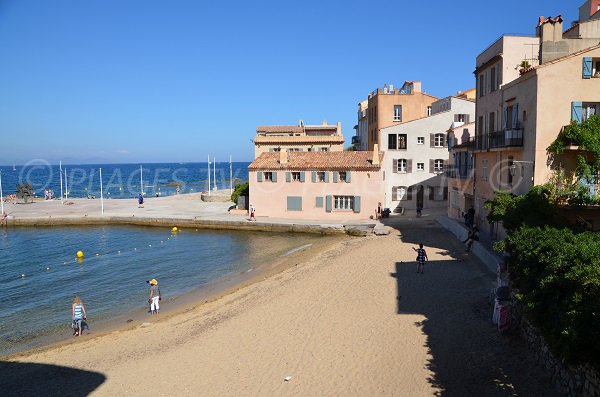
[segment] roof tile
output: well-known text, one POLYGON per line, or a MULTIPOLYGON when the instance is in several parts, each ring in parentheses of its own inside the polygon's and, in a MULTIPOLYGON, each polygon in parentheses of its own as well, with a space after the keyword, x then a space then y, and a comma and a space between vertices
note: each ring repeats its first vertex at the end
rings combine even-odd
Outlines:
POLYGON ((367 171, 376 171, 380 169, 384 154, 380 152, 380 164, 374 165, 372 161, 373 151, 357 151, 353 152, 345 151, 339 152, 287 152, 288 162, 284 164, 279 163, 281 153, 277 152, 263 153, 250 164, 248 168, 250 171, 263 170, 344 170, 367 171))

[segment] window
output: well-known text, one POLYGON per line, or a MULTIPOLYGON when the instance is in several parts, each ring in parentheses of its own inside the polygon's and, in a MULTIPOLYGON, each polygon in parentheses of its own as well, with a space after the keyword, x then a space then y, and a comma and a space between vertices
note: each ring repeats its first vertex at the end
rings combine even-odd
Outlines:
POLYGON ((388 149, 393 150, 406 150, 407 148, 407 135, 405 134, 390 134, 388 137, 388 149))
POLYGON ((445 134, 444 134, 439 133, 434 135, 434 147, 444 147, 445 134))
POLYGON ((424 137, 417 137, 417 144, 424 144, 424 137))
POLYGON ((469 123, 469 115, 467 114, 455 114, 454 117, 454 121, 457 122, 469 123))
POLYGON ((325 147, 321 147, 320 150, 322 152, 328 152, 329 150, 329 148, 325 147))
POLYGON ((301 173, 299 172, 291 172, 291 177, 292 181, 300 181, 301 179, 301 173))
POLYGON ((491 71, 491 92, 496 91, 496 67, 494 67, 496 66, 492 67, 490 73, 491 71))
POLYGON ((392 200, 395 201, 402 201, 407 200, 407 187, 403 186, 392 187, 392 200))
POLYGON ((417 163, 417 170, 420 171, 424 171, 424 163, 417 163))
POLYGON ((582 122, 586 120, 593 115, 600 115, 600 103, 588 103, 584 102, 582 105, 582 122))
POLYGON ((339 174, 339 180, 342 182, 347 182, 347 173, 344 171, 340 171, 339 174))
POLYGON ((333 196, 334 205, 334 209, 337 210, 353 210, 354 208, 354 196, 333 196))
POLYGON ((299 148, 298 148, 288 148, 287 151, 290 152, 299 152, 303 150, 299 148))
POLYGON ((275 148, 272 148, 272 151, 275 152, 280 152, 281 150, 281 148, 279 147, 275 148))
POLYGON ((479 82, 478 86, 479 90, 479 97, 483 97, 485 95, 484 90, 484 76, 485 75, 481 74, 479 76, 479 82))
POLYGON ((518 110, 518 104, 514 104, 509 106, 504 109, 504 126, 506 130, 514 129, 519 129, 518 110))
POLYGON ((431 116, 432 112, 432 108, 431 106, 427 106, 427 116, 431 116))
POLYGON ((434 171, 435 173, 439 173, 443 172, 444 160, 442 159, 438 159, 434 160, 434 171))
POLYGON ((488 161, 487 159, 483 159, 482 162, 482 177, 481 179, 485 181, 488 179, 488 161))
POLYGON ((400 105, 394 105, 394 116, 393 120, 396 121, 402 121, 402 106, 400 105))
POLYGON ((273 181, 273 173, 271 172, 264 172, 264 180, 267 181, 273 181))
POLYGON ((317 182, 325 182, 325 172, 321 172, 323 171, 316 173, 317 178, 317 182))
POLYGON ((397 162, 397 172, 406 172, 407 170, 407 160, 405 159, 398 159, 397 162))

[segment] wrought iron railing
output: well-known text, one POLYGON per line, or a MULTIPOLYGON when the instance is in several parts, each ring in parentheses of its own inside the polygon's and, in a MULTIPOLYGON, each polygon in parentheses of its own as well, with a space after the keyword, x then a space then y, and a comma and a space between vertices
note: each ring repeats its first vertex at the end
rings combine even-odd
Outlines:
POLYGON ((489 133, 489 147, 492 148, 517 147, 523 147, 523 128, 518 128, 516 129, 507 129, 500 131, 489 133))

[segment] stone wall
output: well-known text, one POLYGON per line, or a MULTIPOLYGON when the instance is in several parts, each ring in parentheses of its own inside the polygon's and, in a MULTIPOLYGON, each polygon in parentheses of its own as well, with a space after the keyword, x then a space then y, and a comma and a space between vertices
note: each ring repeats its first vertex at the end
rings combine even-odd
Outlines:
POLYGON ((587 365, 572 366, 557 358, 553 355, 544 339, 536 328, 524 317, 522 304, 513 296, 513 306, 512 315, 513 325, 527 343, 529 347, 533 352, 537 362, 551 377, 558 391, 565 396, 574 397, 600 397, 600 374, 594 369, 587 365))

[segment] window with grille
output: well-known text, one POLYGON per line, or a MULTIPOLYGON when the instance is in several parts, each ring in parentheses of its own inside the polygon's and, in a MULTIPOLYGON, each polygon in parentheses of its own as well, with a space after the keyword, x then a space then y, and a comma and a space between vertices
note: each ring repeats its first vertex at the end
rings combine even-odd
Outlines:
POLYGON ((434 135, 434 147, 444 147, 444 140, 445 134, 439 133, 434 135))
POLYGON ((419 171, 423 171, 424 169, 424 163, 417 163, 417 170, 419 171))
POLYGON ((354 208, 354 197, 352 196, 335 196, 333 197, 334 205, 334 209, 337 210, 353 210, 354 208))
POLYGON ((400 105, 395 105, 394 108, 394 116, 393 120, 396 121, 402 121, 402 106, 400 105))
POLYGON ((425 140, 425 138, 423 137, 417 137, 417 144, 424 144, 425 140))
POLYGON ((397 172, 406 172, 407 170, 407 160, 405 159, 398 159, 397 164, 397 172))
POLYGON ((434 159, 434 172, 443 172, 443 170, 444 160, 440 159, 436 159, 435 161, 434 159))

